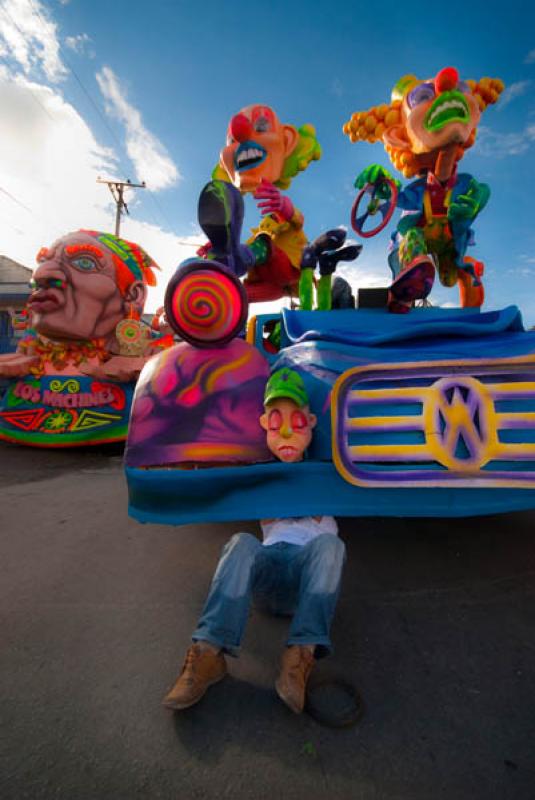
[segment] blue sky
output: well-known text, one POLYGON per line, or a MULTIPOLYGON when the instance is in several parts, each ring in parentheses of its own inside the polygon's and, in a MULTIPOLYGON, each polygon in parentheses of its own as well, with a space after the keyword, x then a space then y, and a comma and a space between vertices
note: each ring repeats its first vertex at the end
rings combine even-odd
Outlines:
MULTIPOLYGON (((350 143, 341 128, 352 112, 389 100, 392 85, 406 72, 429 78, 444 66, 455 66, 463 78, 500 77, 508 87, 499 102, 483 112, 478 143, 465 155, 460 168, 491 185, 492 198, 475 225, 477 246, 470 252, 486 264, 487 309, 518 303, 528 325, 535 325, 535 14, 531 3, 514 1, 500 6, 481 2, 420 5, 419 11, 405 3, 307 2, 252 4, 240 2, 154 2, 87 0, 0 0, 0 98, 3 120, 0 131, 0 252, 31 265, 37 247, 76 227, 113 227, 113 208, 106 188, 95 183, 97 175, 146 181, 150 190, 133 194, 122 233, 146 247, 165 269, 159 292, 151 297, 151 307, 159 300, 166 278, 180 260, 192 254, 191 243, 202 239, 196 223, 196 199, 217 160, 230 116, 244 106, 258 101, 272 106, 285 123, 314 123, 323 151, 322 159, 296 178, 288 193, 305 215, 307 233, 311 238, 327 226, 349 224, 354 176, 370 163, 390 164, 381 144, 350 143)), ((363 254, 347 274, 354 286, 389 284, 389 271, 386 263, 387 233, 365 242, 363 254)), ((432 301, 457 305, 457 290, 436 289, 432 301)), ((247 197, 247 227, 257 222, 254 201, 247 197)))

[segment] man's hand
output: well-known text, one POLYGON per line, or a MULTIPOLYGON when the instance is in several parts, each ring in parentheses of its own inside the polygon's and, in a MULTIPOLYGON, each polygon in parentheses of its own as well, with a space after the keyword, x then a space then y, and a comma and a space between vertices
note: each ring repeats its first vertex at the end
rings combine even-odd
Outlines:
POLYGON ((447 216, 451 221, 462 220, 473 220, 486 204, 490 195, 490 188, 485 184, 479 184, 475 179, 471 179, 468 189, 465 194, 458 196, 455 201, 451 202, 449 207, 447 216))
POLYGON ((393 180, 399 190, 401 185, 400 181, 394 179, 388 171, 380 165, 376 164, 372 164, 361 172, 357 177, 354 183, 355 188, 362 189, 369 184, 377 186, 376 196, 382 200, 389 200, 391 192, 390 188, 385 180, 393 180))
POLYGON ((290 199, 279 191, 273 184, 263 178, 253 195, 258 202, 257 205, 262 215, 275 214, 285 221, 290 221, 294 214, 294 207, 290 199))

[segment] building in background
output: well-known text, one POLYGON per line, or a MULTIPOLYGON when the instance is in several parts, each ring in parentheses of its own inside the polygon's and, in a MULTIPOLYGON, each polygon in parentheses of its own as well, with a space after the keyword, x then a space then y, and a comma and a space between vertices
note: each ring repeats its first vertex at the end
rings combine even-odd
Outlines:
POLYGON ((19 327, 21 323, 20 316, 24 309, 30 293, 29 282, 32 277, 32 270, 5 256, 0 255, 0 353, 15 351, 17 343, 23 334, 23 329, 19 327))

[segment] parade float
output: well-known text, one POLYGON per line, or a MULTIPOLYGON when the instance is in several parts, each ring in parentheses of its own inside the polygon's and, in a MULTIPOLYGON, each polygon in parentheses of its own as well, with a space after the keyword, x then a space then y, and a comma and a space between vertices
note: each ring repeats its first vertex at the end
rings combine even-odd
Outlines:
POLYGON ((0 439, 19 444, 44 447, 65 447, 121 441, 126 438, 131 403, 135 382, 145 363, 158 349, 172 342, 172 338, 153 334, 140 320, 149 286, 155 284, 154 270, 157 266, 142 248, 110 234, 80 229, 39 250, 26 311, 21 323, 25 331, 16 352, 0 356, 0 376, 9 381, 0 403, 0 439))
MULTIPOLYGON (((210 204, 201 197, 198 216, 212 243, 203 255, 180 266, 168 287, 165 302, 167 321, 184 341, 154 357, 145 367, 137 384, 125 457, 130 514, 140 521, 172 523, 331 514, 339 516, 466 516, 535 508, 535 334, 525 331, 517 307, 482 312, 481 264, 467 260, 466 249, 472 239, 471 224, 488 199, 488 188, 457 172, 456 165, 474 138, 480 110, 497 99, 503 84, 495 80, 462 83, 450 67, 431 80, 403 79, 394 87, 392 104, 353 118, 345 129, 353 139, 383 140, 396 165, 418 180, 403 191, 391 176, 373 167, 357 180, 359 191, 350 216, 354 227, 364 237, 386 226, 397 205, 405 211, 392 238, 393 283, 384 307, 334 310, 311 309, 310 288, 332 273, 347 247, 342 229, 326 232, 301 249, 299 291, 302 309, 250 317, 245 340, 242 333, 248 303, 247 286, 240 280, 248 252, 240 240, 243 213, 238 192, 210 190, 210 204), (285 367, 300 373, 318 423, 306 457, 301 463, 282 463, 269 454, 260 422, 267 377, 285 367), (414 300, 426 297, 436 272, 444 283, 461 287, 461 309, 415 307, 414 300)), ((239 139, 240 130, 232 128, 230 139, 239 139)), ((277 224, 277 208, 268 212, 277 224)), ((247 130, 247 152, 253 150, 247 130)))

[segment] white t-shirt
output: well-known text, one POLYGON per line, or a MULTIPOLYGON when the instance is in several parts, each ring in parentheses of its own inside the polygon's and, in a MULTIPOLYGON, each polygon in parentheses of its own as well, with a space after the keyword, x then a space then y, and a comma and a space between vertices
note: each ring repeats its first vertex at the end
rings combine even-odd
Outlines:
POLYGON ((338 526, 333 516, 309 517, 286 518, 260 521, 263 534, 263 545, 267 546, 282 542, 303 546, 321 534, 338 535, 338 526))

